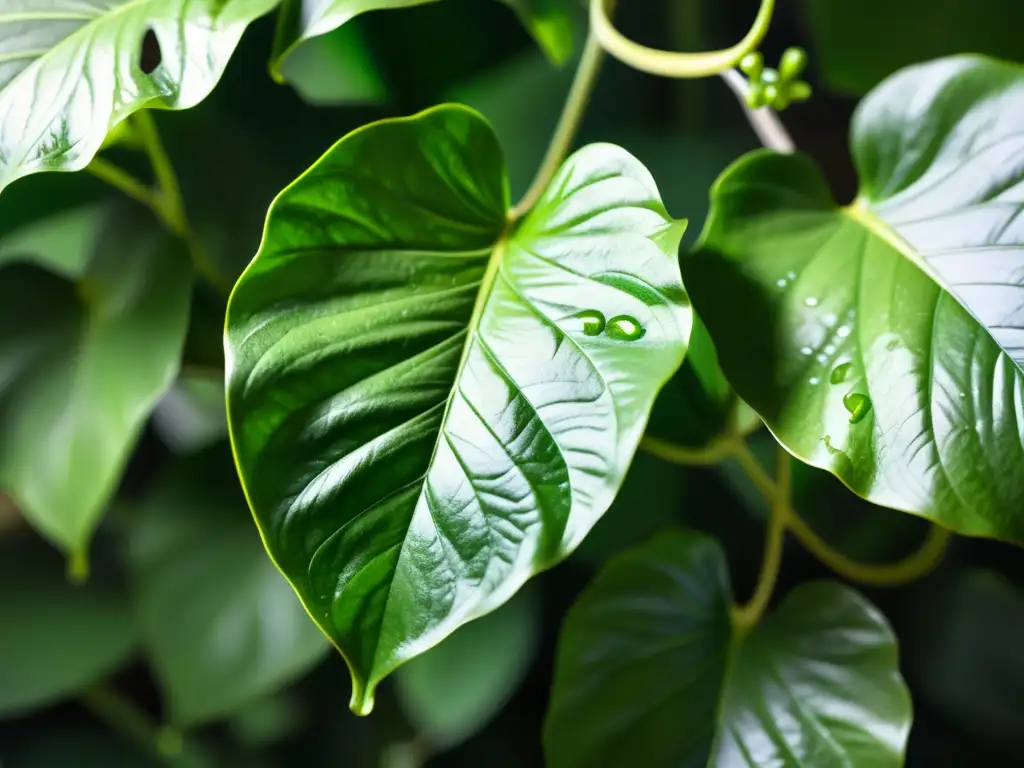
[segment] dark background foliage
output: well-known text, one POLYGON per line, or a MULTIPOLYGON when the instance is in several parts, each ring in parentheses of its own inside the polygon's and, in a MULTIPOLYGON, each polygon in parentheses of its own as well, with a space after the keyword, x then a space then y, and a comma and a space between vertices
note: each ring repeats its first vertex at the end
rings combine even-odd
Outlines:
MULTIPOLYGON (((380 98, 351 106, 310 106, 292 87, 275 85, 265 73, 274 22, 266 17, 251 27, 215 93, 195 110, 158 115, 168 149, 179 170, 190 215, 226 280, 233 279, 256 250, 271 197, 344 133, 376 118, 407 114, 443 101, 463 101, 480 109, 495 125, 506 149, 515 198, 527 186, 556 120, 573 68, 552 69, 505 5, 481 0, 446 0, 398 12, 374 12, 352 22, 367 42, 368 58, 336 69, 324 65, 305 74, 305 85, 380 98)), ((908 588, 865 591, 893 623, 900 640, 901 667, 913 692, 915 715, 907 760, 910 766, 1016 765, 1020 759, 1024 718, 1024 563, 1015 548, 991 542, 957 539, 939 570, 908 588)), ((673 520, 714 534, 725 545, 740 597, 752 587, 761 560, 763 507, 732 468, 681 469, 640 454, 617 502, 581 549, 559 568, 538 578, 543 618, 539 645, 526 678, 499 715, 466 742, 429 760, 433 766, 541 766, 540 739, 560 619, 607 556, 673 520)), ((839 202, 851 200, 856 185, 845 138, 856 95, 899 66, 926 57, 975 49, 1021 60, 1019 33, 1020 11, 1011 0, 949 10, 913 0, 861 3, 782 2, 763 52, 771 63, 791 44, 809 49, 815 98, 782 114, 798 145, 824 168, 839 202), (812 36, 812 21, 821 21, 822 36, 812 36)), ((679 82, 648 77, 608 60, 582 128, 580 141, 614 141, 636 154, 658 180, 669 212, 690 218, 689 242, 699 233, 711 182, 726 165, 756 143, 734 98, 720 81, 679 82)), ((196 739, 207 762, 224 766, 378 765, 389 748, 414 736, 388 683, 384 685, 374 715, 360 720, 348 711, 349 680, 342 659, 333 653, 289 689, 222 722, 201 728, 196 739)), ((73 701, 0 723, 0 761, 5 767, 146 765, 153 761, 73 701)), ((822 472, 798 469, 796 504, 832 544, 862 560, 886 561, 910 552, 927 528, 923 522, 861 502, 822 472)), ((743 34, 757 9, 753 0, 621 2, 620 27, 634 39, 665 48, 692 50, 729 45, 743 34)), ((150 424, 132 460, 115 509, 103 525, 93 549, 94 582, 123 580, 118 509, 147 490, 172 455, 167 437, 150 424)), ((114 193, 86 174, 44 174, 20 180, 0 200, 0 235, 29 220, 114 193)), ((186 365, 218 365, 223 304, 215 292, 197 289, 186 365)), ((148 666, 140 659, 117 675, 115 682, 160 719, 160 697, 148 666)), ((793 542, 789 542, 777 595, 803 580, 829 575, 793 542)), ((58 559, 25 528, 10 524, 0 537, 3 547, 58 559)), ((126 152, 117 160, 130 167, 139 160, 126 152)))

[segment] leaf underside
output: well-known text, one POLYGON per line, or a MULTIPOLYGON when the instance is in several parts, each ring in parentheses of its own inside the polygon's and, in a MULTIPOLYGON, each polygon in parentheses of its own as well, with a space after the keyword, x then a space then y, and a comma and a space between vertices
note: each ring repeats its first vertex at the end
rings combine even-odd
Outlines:
POLYGON ((688 287, 720 353, 722 365, 740 396, 755 408, 779 440, 804 461, 833 471, 852 489, 872 502, 926 517, 961 533, 1024 542, 1024 223, 1024 136, 1016 116, 1024 112, 1024 70, 980 57, 959 56, 909 68, 882 84, 857 110, 851 141, 861 180, 861 195, 851 207, 836 208, 819 171, 804 157, 755 153, 737 162, 715 185, 713 210, 697 253, 683 261, 688 287))
POLYGON ((667 217, 649 173, 625 151, 609 145, 588 146, 567 161, 532 214, 511 234, 506 231, 507 185, 499 146, 487 122, 469 109, 446 105, 412 117, 375 123, 344 138, 280 195, 271 208, 263 246, 232 294, 227 317, 228 416, 240 474, 268 549, 317 622, 344 654, 354 676, 353 709, 369 712, 376 684, 403 661, 431 647, 460 625, 503 604, 527 579, 570 553, 613 500, 638 443, 657 390, 681 363, 691 320, 675 257, 684 224, 667 217))

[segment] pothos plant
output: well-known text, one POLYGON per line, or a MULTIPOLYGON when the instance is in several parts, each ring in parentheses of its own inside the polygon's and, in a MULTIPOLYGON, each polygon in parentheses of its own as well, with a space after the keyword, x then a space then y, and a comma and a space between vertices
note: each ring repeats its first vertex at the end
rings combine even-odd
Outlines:
MULTIPOLYGON (((849 581, 899 585, 929 571, 953 534, 1024 542, 1024 132, 1024 73, 1017 65, 965 54, 901 69, 862 100, 849 133, 861 189, 852 205, 838 206, 813 162, 796 150, 775 113, 810 97, 801 49, 789 49, 774 69, 756 52, 773 16, 775 0, 764 0, 749 34, 733 48, 695 55, 652 50, 618 33, 607 0, 591 0, 587 42, 549 149, 525 197, 511 201, 500 142, 481 114, 453 103, 366 125, 341 139, 273 200, 259 250, 231 291, 224 327, 227 420, 238 473, 266 550, 352 671, 352 710, 368 715, 380 681, 460 628, 506 604, 529 579, 571 555, 613 501, 638 448, 685 466, 736 460, 770 505, 761 576, 748 602, 732 597, 723 549, 707 535, 678 528, 609 561, 565 619, 543 744, 551 766, 625 765, 638 754, 650 765, 901 765, 911 721, 910 697, 898 670, 896 641, 882 614, 852 588, 829 581, 802 584, 770 608, 787 532, 849 581), (626 147, 595 143, 570 152, 604 55, 669 79, 720 77, 738 94, 765 148, 738 159, 712 186, 711 211, 696 247, 679 253, 686 222, 666 212, 655 180, 626 147), (793 506, 789 484, 792 459, 829 471, 867 501, 933 522, 921 551, 893 565, 860 564, 830 548, 793 506), (684 364, 700 383, 696 405, 716 428, 674 444, 644 433, 659 390, 684 364), (746 438, 763 423, 779 445, 774 476, 749 449, 746 438)), ((178 373, 194 280, 221 282, 197 240, 151 111, 190 108, 211 93, 248 23, 279 6, 278 0, 13 1, 0 10, 0 187, 36 172, 86 170, 153 210, 163 231, 121 216, 74 255, 27 257, 32 248, 14 241, 0 250, 0 485, 37 530, 66 551, 72 576, 86 577, 89 541, 143 425, 178 373), (149 156, 154 187, 99 154, 112 145, 133 146, 149 156), (162 54, 155 68, 139 61, 139 45, 151 36, 162 54)), ((302 44, 369 10, 416 5, 421 0, 286 0, 281 7, 271 73, 302 44)), ((211 514, 196 516, 196 539, 143 535, 135 548, 143 577, 178 556, 230 557, 233 543, 211 514)), ((508 0, 553 62, 567 58, 573 39, 562 0, 508 0)), ((142 598, 145 632, 160 636, 160 616, 142 598)), ((323 645, 311 629, 298 656, 314 658, 323 645)), ((175 648, 157 649, 157 667, 174 668, 175 648)))

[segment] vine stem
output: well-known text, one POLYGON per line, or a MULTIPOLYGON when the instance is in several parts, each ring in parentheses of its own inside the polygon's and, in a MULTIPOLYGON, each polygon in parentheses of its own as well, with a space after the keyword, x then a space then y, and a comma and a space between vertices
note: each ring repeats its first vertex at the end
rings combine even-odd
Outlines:
POLYGON ((189 223, 177 176, 158 132, 155 121, 148 110, 140 110, 131 116, 133 128, 147 154, 156 180, 157 188, 153 189, 118 166, 100 157, 95 157, 86 168, 93 175, 121 191, 133 199, 149 207, 167 229, 185 242, 196 268, 205 279, 225 293, 230 290, 199 243, 189 223))
POLYGON ((774 495, 765 540, 765 551, 757 584, 753 595, 747 604, 734 609, 733 614, 733 622, 738 631, 742 634, 758 624, 771 599, 780 571, 786 531, 790 516, 788 512, 791 474, 791 464, 789 455, 779 446, 778 469, 777 481, 773 485, 774 495))
POLYGON ((730 68, 719 74, 736 96, 749 123, 764 147, 785 154, 793 154, 796 150, 795 144, 777 113, 769 107, 753 108, 746 101, 748 86, 747 82, 741 73, 734 69, 730 68))
POLYGON ((85 690, 80 697, 81 703, 95 715, 127 738, 163 760, 168 760, 181 754, 184 746, 180 733, 173 729, 158 727, 147 714, 133 701, 114 689, 98 683, 85 690))
POLYGON ((509 211, 508 218, 511 224, 526 215, 540 199, 571 148, 590 96, 600 71, 604 51, 591 30, 588 36, 571 86, 557 125, 543 160, 529 188, 520 201, 509 211))
POLYGON ((590 28, 600 44, 609 54, 635 69, 651 74, 671 78, 699 78, 712 76, 736 67, 746 54, 756 49, 767 33, 775 9, 775 0, 761 0, 760 8, 751 28, 740 42, 729 48, 715 51, 696 53, 671 52, 646 47, 626 38, 614 26, 610 18, 610 9, 616 0, 590 0, 590 28))
MULTIPOLYGON (((755 487, 772 506, 772 516, 769 522, 769 539, 772 532, 772 523, 781 513, 785 526, 804 548, 830 569, 847 580, 867 586, 890 587, 910 583, 930 573, 941 561, 951 539, 949 531, 934 524, 919 549, 907 557, 892 564, 875 564, 858 562, 835 550, 816 533, 807 522, 802 519, 789 502, 787 490, 776 483, 741 439, 735 437, 730 439, 722 439, 725 447, 714 450, 717 456, 735 458, 755 487)), ((714 463, 701 453, 659 440, 652 448, 652 438, 645 437, 640 446, 659 458, 685 466, 702 466, 714 463)))

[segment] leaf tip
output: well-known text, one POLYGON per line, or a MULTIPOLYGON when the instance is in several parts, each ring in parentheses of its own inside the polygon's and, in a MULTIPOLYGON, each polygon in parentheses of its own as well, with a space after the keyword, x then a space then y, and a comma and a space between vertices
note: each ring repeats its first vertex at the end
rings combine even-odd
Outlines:
POLYGON ((68 581, 72 584, 78 586, 83 585, 88 579, 90 571, 90 566, 87 548, 83 547, 72 550, 68 557, 66 568, 66 573, 68 581))

